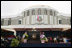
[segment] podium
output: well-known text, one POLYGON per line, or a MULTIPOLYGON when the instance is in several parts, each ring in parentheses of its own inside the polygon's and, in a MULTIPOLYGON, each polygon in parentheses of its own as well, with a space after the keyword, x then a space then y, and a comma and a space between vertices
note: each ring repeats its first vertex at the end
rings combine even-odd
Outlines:
POLYGON ((28 31, 28 43, 40 43, 40 31, 28 31))

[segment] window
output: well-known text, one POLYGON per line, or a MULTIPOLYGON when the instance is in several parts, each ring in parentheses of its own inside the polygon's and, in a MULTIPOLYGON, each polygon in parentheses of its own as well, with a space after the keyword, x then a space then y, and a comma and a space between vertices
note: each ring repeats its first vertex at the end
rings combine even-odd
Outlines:
POLYGON ((71 16, 70 18, 70 26, 71 24, 71 16))
POLYGON ((19 20, 19 24, 21 24, 21 20, 19 20))
POLYGON ((27 16, 29 16, 29 11, 27 11, 27 16))
POLYGON ((35 15, 35 10, 33 8, 32 13, 32 15, 35 15))
POLYGON ((44 9, 44 14, 47 15, 47 11, 48 10, 44 9))
POLYGON ((56 12, 54 10, 54 16, 56 16, 56 12))
POLYGON ((2 19, 1 24, 2 26, 4 23, 4 19, 2 19))
POLYGON ((59 24, 61 24, 61 20, 59 20, 59 24))
POLYGON ((25 11, 24 13, 24 18, 25 16, 25 11))
POLYGON ((41 15, 41 9, 38 9, 38 15, 41 15))
POLYGON ((9 18, 8 23, 8 25, 11 25, 11 18, 9 18))
POLYGON ((51 17, 53 14, 51 9, 50 12, 51 17))

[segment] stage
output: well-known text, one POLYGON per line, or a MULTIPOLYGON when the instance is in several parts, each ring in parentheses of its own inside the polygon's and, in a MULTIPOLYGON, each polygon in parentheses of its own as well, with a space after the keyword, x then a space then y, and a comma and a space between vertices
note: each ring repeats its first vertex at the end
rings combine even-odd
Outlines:
MULTIPOLYGON (((71 43, 18 43, 20 44, 16 47, 71 47, 71 43)), ((9 42, 8 47, 10 44, 9 42)))
POLYGON ((20 43, 18 47, 71 47, 71 43, 66 43, 68 44, 62 43, 20 43))
POLYGON ((71 47, 71 43, 65 43, 67 44, 63 43, 20 43, 18 47, 71 47))

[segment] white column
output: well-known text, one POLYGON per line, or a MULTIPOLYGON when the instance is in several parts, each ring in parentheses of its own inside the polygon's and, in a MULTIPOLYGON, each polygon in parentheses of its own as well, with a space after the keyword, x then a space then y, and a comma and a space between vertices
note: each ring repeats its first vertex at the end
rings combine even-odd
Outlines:
POLYGON ((27 20, 27 11, 25 11, 25 25, 27 25, 27 22, 26 24, 27 20))
MULTIPOLYGON (((38 13, 37 15, 37 9, 35 9, 36 19, 37 17, 38 13)), ((37 19, 36 22, 38 25, 37 19)))
POLYGON ((54 14, 54 10, 53 12, 53 25, 55 24, 55 20, 54 17, 55 17, 54 14))
POLYGON ((48 10, 47 16, 48 14, 48 24, 50 24, 50 12, 48 8, 47 12, 48 10))
POLYGON ((57 24, 58 26, 58 19, 57 12, 56 12, 57 24))

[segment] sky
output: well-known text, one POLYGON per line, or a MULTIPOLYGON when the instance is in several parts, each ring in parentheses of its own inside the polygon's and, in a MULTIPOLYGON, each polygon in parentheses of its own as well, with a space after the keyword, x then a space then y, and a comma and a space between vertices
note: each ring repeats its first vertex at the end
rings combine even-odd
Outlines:
POLYGON ((20 13, 26 8, 31 7, 29 6, 40 5, 46 5, 56 9, 57 11, 58 9, 58 12, 66 14, 71 14, 71 1, 1 1, 1 17, 7 16, 6 17, 10 15, 16 15, 20 13))

